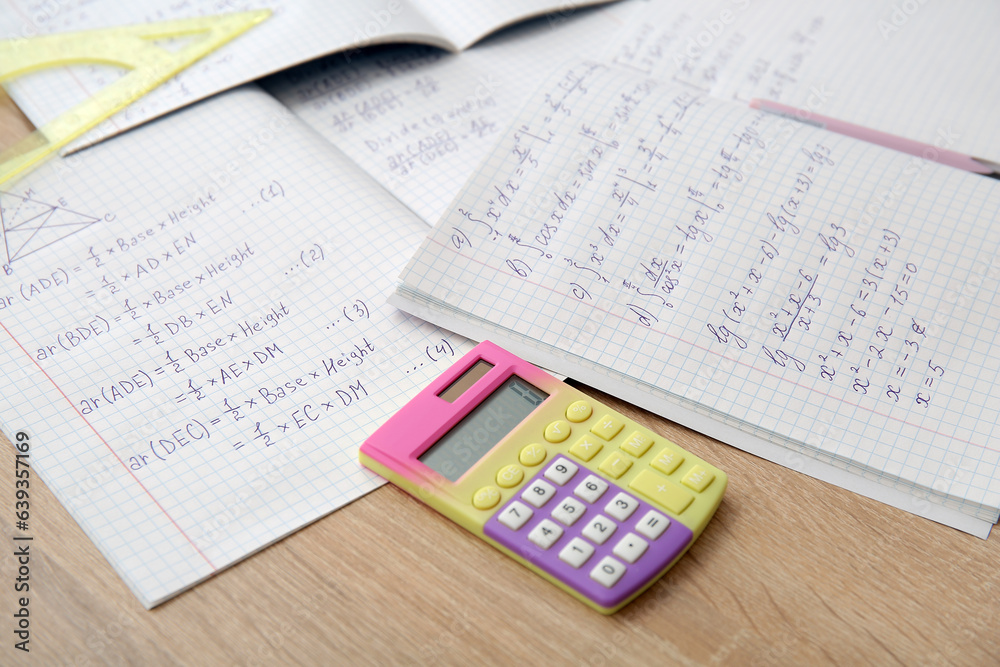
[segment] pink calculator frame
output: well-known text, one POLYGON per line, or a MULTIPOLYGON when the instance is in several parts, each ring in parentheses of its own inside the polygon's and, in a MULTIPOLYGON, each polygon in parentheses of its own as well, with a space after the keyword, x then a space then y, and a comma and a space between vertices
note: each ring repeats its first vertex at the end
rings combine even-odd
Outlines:
MULTIPOLYGON (((505 382, 516 375, 549 395, 536 411, 561 390, 562 383, 543 371, 488 341, 484 341, 467 354, 431 383, 389 420, 361 446, 361 453, 421 486, 442 489, 459 484, 477 467, 475 463, 454 483, 417 459, 505 382), (481 359, 495 366, 453 402, 440 398, 441 393, 475 365, 481 359)), ((503 445, 502 439, 490 452, 503 445)))

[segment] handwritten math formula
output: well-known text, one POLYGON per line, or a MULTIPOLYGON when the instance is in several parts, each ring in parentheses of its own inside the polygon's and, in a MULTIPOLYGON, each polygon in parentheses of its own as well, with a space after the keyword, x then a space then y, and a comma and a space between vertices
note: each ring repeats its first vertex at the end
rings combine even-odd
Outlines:
POLYGON ((462 277, 449 270, 447 278, 404 276, 404 282, 448 304, 561 349, 583 355, 603 368, 635 377, 661 390, 754 420, 779 434, 800 430, 798 415, 765 408, 774 402, 802 401, 805 412, 834 415, 893 415, 909 424, 942 417, 957 388, 958 372, 941 303, 928 300, 927 293, 940 294, 948 277, 927 266, 928 246, 903 217, 866 215, 876 193, 867 189, 848 197, 837 186, 859 170, 859 149, 813 128, 706 97, 691 88, 631 75, 602 64, 580 62, 556 75, 509 131, 478 178, 466 187, 425 247, 444 262, 480 267, 462 277), (752 385, 756 403, 739 395, 752 385))
MULTIPOLYGON (((45 268, 42 272, 8 266, 2 308, 11 315, 54 299, 68 306, 51 310, 58 319, 19 339, 31 361, 57 381, 76 414, 97 424, 121 414, 135 414, 117 455, 137 475, 155 475, 179 460, 223 449, 234 456, 289 443, 283 434, 308 428, 314 437, 322 432, 321 416, 350 421, 386 389, 383 377, 446 364, 457 352, 448 338, 412 339, 385 331, 385 317, 375 304, 383 297, 369 288, 340 288, 318 308, 301 297, 302 290, 315 283, 350 241, 335 235, 314 235, 278 248, 248 231, 219 240, 205 230, 226 204, 225 198, 211 192, 153 214, 156 221, 131 223, 114 212, 91 217, 114 225, 108 233, 91 236, 64 265, 45 268), (248 287, 263 279, 275 286, 267 295, 248 287), (303 353, 300 332, 307 327, 313 346, 303 353), (62 370, 83 367, 83 375, 62 370)), ((262 207, 288 208, 295 189, 274 178, 250 183, 231 198, 243 217, 266 215, 262 207)), ((12 200, 22 218, 43 209, 34 198, 45 195, 30 190, 12 200)), ((59 242, 73 248, 72 235, 59 242)), ((57 208, 74 204, 62 198, 57 208)))

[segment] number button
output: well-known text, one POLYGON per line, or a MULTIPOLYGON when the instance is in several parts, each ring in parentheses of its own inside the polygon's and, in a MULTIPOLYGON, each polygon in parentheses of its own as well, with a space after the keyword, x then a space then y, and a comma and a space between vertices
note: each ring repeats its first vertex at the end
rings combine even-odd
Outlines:
POLYGON ((632 533, 629 533, 617 543, 613 550, 614 554, 629 563, 635 563, 646 551, 649 545, 645 540, 632 533))
POLYGON ((476 491, 473 497, 473 505, 476 509, 485 510, 494 507, 499 501, 501 497, 500 491, 494 486, 485 486, 476 491))
POLYGON ((664 515, 654 510, 649 510, 636 526, 636 531, 649 539, 654 540, 664 533, 670 524, 670 519, 664 515))
POLYGON ((595 503, 604 494, 608 487, 608 483, 604 480, 594 475, 590 475, 580 483, 574 490, 575 495, 589 503, 595 503))
POLYGON ((623 492, 619 492, 605 507, 603 512, 620 521, 626 521, 635 511, 639 505, 639 501, 623 492))
POLYGON ((558 420, 551 423, 545 428, 544 435, 545 440, 551 443, 559 443, 565 441, 569 436, 571 432, 571 427, 569 423, 563 420, 558 420))
POLYGON ((602 444, 589 434, 582 437, 570 448, 569 452, 576 457, 584 461, 589 461, 604 448, 602 444))
POLYGON ((517 530, 525 524, 532 516, 533 512, 529 507, 518 501, 514 501, 503 510, 497 517, 498 522, 513 530, 517 530))
POLYGON ((606 587, 610 588, 619 581, 625 573, 626 569, 625 565, 617 561, 609 556, 605 556, 591 572, 589 577, 606 587))
POLYGON ((592 556, 595 550, 594 546, 579 537, 575 537, 560 551, 559 556, 560 559, 574 568, 579 568, 592 556))
POLYGON ((581 517, 586 513, 586 506, 579 501, 571 497, 566 497, 563 502, 552 511, 551 516, 561 523, 567 526, 571 526, 581 517))
POLYGON ((583 400, 579 400, 572 403, 566 410, 566 417, 570 422, 577 423, 582 422, 590 418, 592 414, 592 408, 588 402, 583 400))
POLYGON ((529 467, 538 465, 546 459, 546 451, 544 447, 538 444, 529 444, 520 451, 519 458, 520 463, 529 467))
POLYGON ((563 486, 574 476, 579 469, 577 465, 565 459, 561 459, 549 466, 544 473, 545 477, 556 484, 563 486))
POLYGON ((617 528, 616 524, 608 518, 599 515, 591 520, 585 528, 581 531, 582 535, 599 545, 603 544, 613 535, 617 528))
POLYGON ((528 539, 533 543, 543 549, 548 550, 563 534, 563 529, 556 523, 548 519, 543 519, 528 535, 528 539))
POLYGON ((605 440, 612 440, 624 427, 624 423, 610 414, 606 414, 596 423, 590 428, 591 432, 605 440))
POLYGON ((521 482, 523 478, 523 471, 519 466, 511 464, 503 467, 498 472, 496 478, 497 485, 503 488, 512 488, 521 482))
POLYGON ((525 489, 521 496, 525 501, 537 508, 540 508, 548 502, 555 494, 555 487, 542 480, 535 480, 529 487, 525 489))

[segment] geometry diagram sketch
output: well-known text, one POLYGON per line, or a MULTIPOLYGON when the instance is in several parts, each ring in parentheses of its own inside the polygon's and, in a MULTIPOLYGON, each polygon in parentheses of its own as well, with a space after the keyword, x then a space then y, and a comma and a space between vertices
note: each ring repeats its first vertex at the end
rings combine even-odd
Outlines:
POLYGON ((0 191, 0 222, 5 250, 4 265, 10 265, 14 260, 27 256, 90 226, 100 220, 100 218, 70 210, 62 206, 43 202, 4 191, 0 191))

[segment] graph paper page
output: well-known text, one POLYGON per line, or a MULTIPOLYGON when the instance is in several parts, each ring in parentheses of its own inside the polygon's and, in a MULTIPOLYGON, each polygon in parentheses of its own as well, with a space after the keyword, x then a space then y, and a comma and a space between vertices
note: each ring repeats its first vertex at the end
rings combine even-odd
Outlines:
POLYGON ((680 82, 718 98, 748 103, 751 98, 760 98, 1000 163, 1000 133, 994 116, 1000 104, 1000 87, 990 84, 1000 69, 1000 52, 995 47, 1000 4, 975 0, 938 3, 857 0, 832 4, 815 0, 791 3, 773 0, 717 0, 701 1, 648 3, 609 46, 609 56, 617 65, 661 79, 680 82))
POLYGON ((687 88, 628 76, 623 70, 592 62, 568 65, 535 95, 404 271, 395 301, 463 332, 489 336, 572 377, 587 380, 673 418, 684 411, 730 429, 878 480, 930 503, 993 523, 1000 499, 997 471, 997 290, 1000 190, 995 182, 693 93, 687 88))
POLYGON ((428 228, 262 90, 243 87, 44 168, 1 192, 6 274, 0 283, 0 364, 5 382, 0 411, 6 433, 24 429, 33 436, 32 464, 144 604, 150 607, 381 484, 357 463, 357 449, 371 431, 472 345, 385 305, 393 280, 428 228))
POLYGON ((349 157, 430 225, 436 223, 528 96, 543 83, 553 64, 587 49, 614 34, 643 4, 636 2, 619 2, 583 10, 569 11, 508 29, 457 55, 431 47, 406 45, 346 55, 338 54, 271 77, 263 83, 264 87, 349 157))
MULTIPOLYGON (((419 42, 454 50, 462 50, 491 31, 518 20, 545 12, 572 13, 574 6, 602 1, 536 3, 530 0, 481 0, 476 3, 409 0, 356 0, 332 3, 325 0, 267 0, 218 3, 214 0, 135 0, 125 3, 108 0, 68 0, 41 4, 33 0, 3 0, 0 4, 0 38, 7 39, 46 34, 204 16, 228 12, 270 9, 274 12, 266 21, 205 57, 74 143, 73 148, 86 146, 218 92, 326 54, 342 51, 357 54, 365 46, 395 42, 419 42)), ((118 78, 116 68, 82 66, 41 71, 5 84, 9 94, 37 128, 118 78)))

